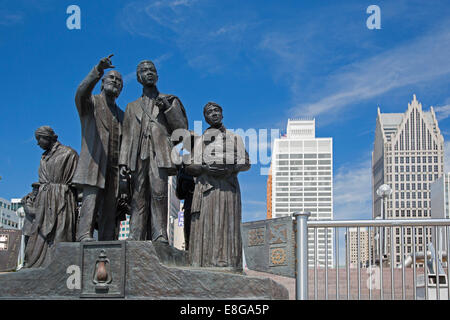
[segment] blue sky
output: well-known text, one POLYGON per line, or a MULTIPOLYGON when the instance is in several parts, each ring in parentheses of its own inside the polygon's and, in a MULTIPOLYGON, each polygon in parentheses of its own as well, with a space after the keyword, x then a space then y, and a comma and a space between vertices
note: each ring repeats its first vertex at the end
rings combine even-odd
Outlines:
MULTIPOLYGON (((384 112, 404 112, 414 93, 427 111, 432 105, 438 113, 440 128, 446 139, 450 134, 450 96, 448 91, 450 76, 450 10, 447 1, 255 1, 149 0, 127 1, 0 0, 0 68, 1 72, 0 163, 0 197, 7 198, 21 197, 30 191, 32 182, 36 181, 41 150, 34 139, 34 130, 41 125, 53 126, 62 143, 81 151, 80 125, 74 102, 75 90, 80 81, 101 58, 114 52, 113 63, 124 78, 124 88, 117 102, 122 109, 141 94, 141 86, 136 82, 135 71, 137 63, 145 58, 155 61, 159 75, 160 92, 178 95, 186 108, 191 129, 196 121, 203 121, 202 108, 207 101, 216 101, 224 107, 224 123, 229 129, 285 129, 287 118, 309 116, 316 117, 316 136, 334 138, 334 153, 335 219, 371 217, 371 196, 370 159, 373 143, 377 105, 384 112), (381 8, 381 30, 369 30, 366 26, 366 8, 373 3, 381 8), (81 10, 81 30, 69 30, 66 26, 67 6, 77 4, 81 10)), ((244 221, 264 219, 266 214, 266 176, 260 175, 260 164, 256 163, 251 170, 240 175, 244 221)))

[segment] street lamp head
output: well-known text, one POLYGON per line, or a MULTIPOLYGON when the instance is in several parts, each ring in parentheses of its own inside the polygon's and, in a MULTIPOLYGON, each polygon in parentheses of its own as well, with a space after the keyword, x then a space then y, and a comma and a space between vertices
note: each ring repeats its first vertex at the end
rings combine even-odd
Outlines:
POLYGON ((392 190, 390 186, 386 184, 382 184, 376 191, 378 196, 385 198, 392 194, 392 190))
POLYGON ((24 218, 26 215, 23 207, 20 207, 17 211, 17 213, 20 218, 24 218))

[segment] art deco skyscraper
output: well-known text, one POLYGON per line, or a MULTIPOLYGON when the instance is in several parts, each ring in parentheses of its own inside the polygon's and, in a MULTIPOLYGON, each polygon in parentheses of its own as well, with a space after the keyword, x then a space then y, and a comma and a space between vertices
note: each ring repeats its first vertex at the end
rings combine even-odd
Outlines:
MULTIPOLYGON (((372 214, 373 218, 380 217, 382 208, 382 201, 375 191, 383 184, 389 185, 393 191, 386 201, 386 219, 410 219, 431 218, 431 208, 430 184, 444 174, 444 139, 440 132, 433 108, 428 111, 424 111, 414 95, 405 113, 381 113, 379 108, 376 122, 375 139, 372 157, 372 193, 373 199, 372 214)), ((401 233, 400 228, 393 228, 394 254, 395 263, 401 263, 401 233)), ((405 228, 404 240, 406 256, 412 252, 412 239, 411 228, 405 228)), ((423 251, 423 230, 419 227, 416 234, 416 250, 423 251)), ((431 230, 426 230, 427 242, 431 240, 431 230)), ((389 246, 386 252, 390 258, 389 246)))

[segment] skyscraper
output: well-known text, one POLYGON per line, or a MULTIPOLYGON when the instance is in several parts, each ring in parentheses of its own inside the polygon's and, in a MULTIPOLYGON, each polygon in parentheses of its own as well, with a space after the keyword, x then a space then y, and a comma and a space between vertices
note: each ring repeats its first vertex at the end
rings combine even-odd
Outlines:
MULTIPOLYGON (((373 198, 372 215, 374 219, 381 215, 382 202, 376 191, 383 184, 389 185, 393 193, 386 199, 385 208, 385 219, 404 219, 431 218, 431 208, 430 184, 444 173, 444 139, 440 132, 433 108, 431 106, 429 111, 424 111, 414 95, 405 113, 381 113, 379 107, 376 123, 374 148, 372 154, 372 192, 373 198)), ((394 263, 401 263, 401 233, 400 228, 394 228, 393 240, 394 246, 394 263)), ((404 240, 405 246, 405 255, 412 252, 411 244, 412 240, 411 228, 405 228, 404 240)), ((417 250, 423 251, 423 230, 418 228, 416 235, 417 250)), ((431 238, 431 230, 426 229, 426 235, 429 242, 431 238)), ((386 232, 388 243, 390 239, 389 232, 386 232)), ((389 245, 386 254, 390 257, 389 245)))
MULTIPOLYGON (((271 165, 272 171, 272 217, 275 218, 290 215, 295 211, 311 212, 310 220, 333 220, 333 184, 332 180, 333 170, 332 138, 315 138, 315 120, 296 120, 288 119, 287 134, 279 139, 275 139, 271 165)), ((314 234, 311 229, 309 236, 309 264, 314 265, 314 249, 316 244, 318 251, 318 266, 325 266, 325 252, 327 247, 328 255, 328 265, 333 266, 333 233, 330 229, 327 236, 327 246, 325 243, 325 233, 323 229, 318 229, 317 238, 317 244, 314 240, 314 234)))
MULTIPOLYGON (((350 268, 356 268, 359 262, 361 267, 365 267, 369 265, 369 231, 367 227, 362 227, 359 231, 359 243, 358 240, 358 228, 348 228, 348 234, 346 234, 346 241, 349 241, 348 245, 350 253, 350 268)), ((373 244, 373 237, 372 239, 371 239, 373 244)))

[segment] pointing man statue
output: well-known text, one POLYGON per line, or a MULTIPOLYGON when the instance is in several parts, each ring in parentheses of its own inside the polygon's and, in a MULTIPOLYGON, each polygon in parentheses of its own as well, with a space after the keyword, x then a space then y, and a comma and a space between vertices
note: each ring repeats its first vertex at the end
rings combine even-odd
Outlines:
POLYGON ((81 123, 82 137, 82 145, 79 162, 72 182, 77 184, 83 193, 83 197, 77 231, 77 241, 92 241, 94 228, 96 225, 98 230, 98 240, 105 241, 117 239, 120 221, 126 219, 118 213, 117 206, 119 175, 118 161, 121 137, 121 124, 123 120, 123 112, 115 102, 123 87, 122 75, 113 69, 102 78, 101 93, 97 95, 92 94, 94 87, 104 74, 104 70, 114 68, 110 60, 112 55, 102 59, 89 73, 79 86, 77 90, 75 100, 81 123))
POLYGON ((177 169, 171 157, 173 146, 171 135, 176 129, 183 129, 187 130, 188 124, 186 113, 181 101, 176 97, 172 95, 161 94, 156 87, 158 76, 153 62, 144 59, 137 67, 137 79, 143 86, 143 94, 135 101, 128 104, 125 112, 123 126, 123 135, 119 162, 121 175, 131 174, 130 235, 129 240, 150 240, 167 242, 168 190, 168 176, 177 174, 177 169))

